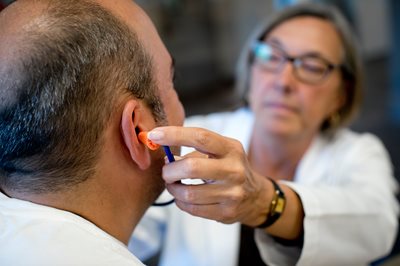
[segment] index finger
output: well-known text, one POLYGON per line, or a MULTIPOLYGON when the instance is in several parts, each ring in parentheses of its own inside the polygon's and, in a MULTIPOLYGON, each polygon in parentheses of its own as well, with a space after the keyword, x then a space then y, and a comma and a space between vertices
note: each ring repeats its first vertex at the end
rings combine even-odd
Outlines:
POLYGON ((225 154, 229 149, 229 139, 218 134, 214 132, 201 128, 189 127, 167 126, 165 127, 159 127, 155 128, 148 133, 148 138, 155 143, 162 145, 179 146, 185 146, 194 148, 199 151, 205 154, 212 155, 216 156, 225 154))

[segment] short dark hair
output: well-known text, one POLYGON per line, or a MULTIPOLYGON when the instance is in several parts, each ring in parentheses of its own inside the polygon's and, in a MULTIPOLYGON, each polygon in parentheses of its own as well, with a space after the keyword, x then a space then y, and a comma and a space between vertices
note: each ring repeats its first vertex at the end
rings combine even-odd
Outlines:
POLYGON ((152 61, 134 32, 120 20, 98 4, 84 1, 70 0, 47 0, 44 9, 18 32, 14 46, 20 47, 14 58, 0 58, 0 184, 9 189, 21 192, 44 193, 59 191, 87 180, 94 172, 103 140, 103 132, 122 95, 130 95, 143 100, 151 109, 157 123, 162 123, 166 119, 158 93, 153 71, 152 61))
POLYGON ((299 17, 313 17, 325 20, 332 24, 338 33, 342 42, 344 53, 342 72, 343 92, 345 97, 345 101, 342 107, 338 111, 338 120, 334 124, 328 119, 324 121, 321 126, 321 131, 331 133, 350 122, 357 112, 360 106, 362 94, 362 79, 363 81, 361 59, 358 50, 358 42, 349 23, 343 15, 333 6, 325 4, 311 3, 301 3, 284 9, 259 25, 250 37, 240 56, 237 68, 236 93, 242 97, 246 103, 246 99, 248 92, 250 68, 252 63, 251 56, 251 47, 255 40, 262 40, 276 27, 288 20, 299 17))

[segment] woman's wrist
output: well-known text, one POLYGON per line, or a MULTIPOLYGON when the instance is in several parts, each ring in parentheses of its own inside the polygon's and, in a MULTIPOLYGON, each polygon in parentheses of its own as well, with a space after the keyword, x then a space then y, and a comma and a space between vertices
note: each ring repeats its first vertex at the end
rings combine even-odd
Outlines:
POLYGON ((265 229, 274 224, 281 216, 285 208, 286 204, 286 199, 285 195, 283 191, 277 183, 272 179, 268 177, 268 178, 272 184, 274 190, 272 199, 269 204, 268 212, 264 221, 264 222, 255 227, 265 229))

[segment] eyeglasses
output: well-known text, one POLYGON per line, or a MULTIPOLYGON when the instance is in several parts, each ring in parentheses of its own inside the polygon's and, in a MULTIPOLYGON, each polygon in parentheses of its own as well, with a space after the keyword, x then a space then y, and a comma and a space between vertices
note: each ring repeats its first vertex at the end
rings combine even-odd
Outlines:
POLYGON ((317 55, 311 54, 307 54, 296 57, 289 56, 281 49, 267 43, 260 42, 256 42, 253 46, 254 64, 259 67, 267 71, 274 73, 279 73, 283 68, 286 62, 292 63, 294 67, 294 75, 301 81, 313 85, 323 82, 335 68, 341 68, 341 65, 336 65, 331 63, 327 60, 317 55))

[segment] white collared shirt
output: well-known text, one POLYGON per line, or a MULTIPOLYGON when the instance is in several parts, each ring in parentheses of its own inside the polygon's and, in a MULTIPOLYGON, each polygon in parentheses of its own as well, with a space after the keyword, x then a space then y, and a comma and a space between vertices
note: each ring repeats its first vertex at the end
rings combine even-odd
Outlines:
POLYGON ((49 266, 72 265, 76 266, 81 265, 102 265, 106 266, 113 265, 136 266, 143 265, 136 257, 132 255, 124 244, 85 219, 72 213, 22 200, 10 198, 0 192, 0 265, 5 266, 49 266))

